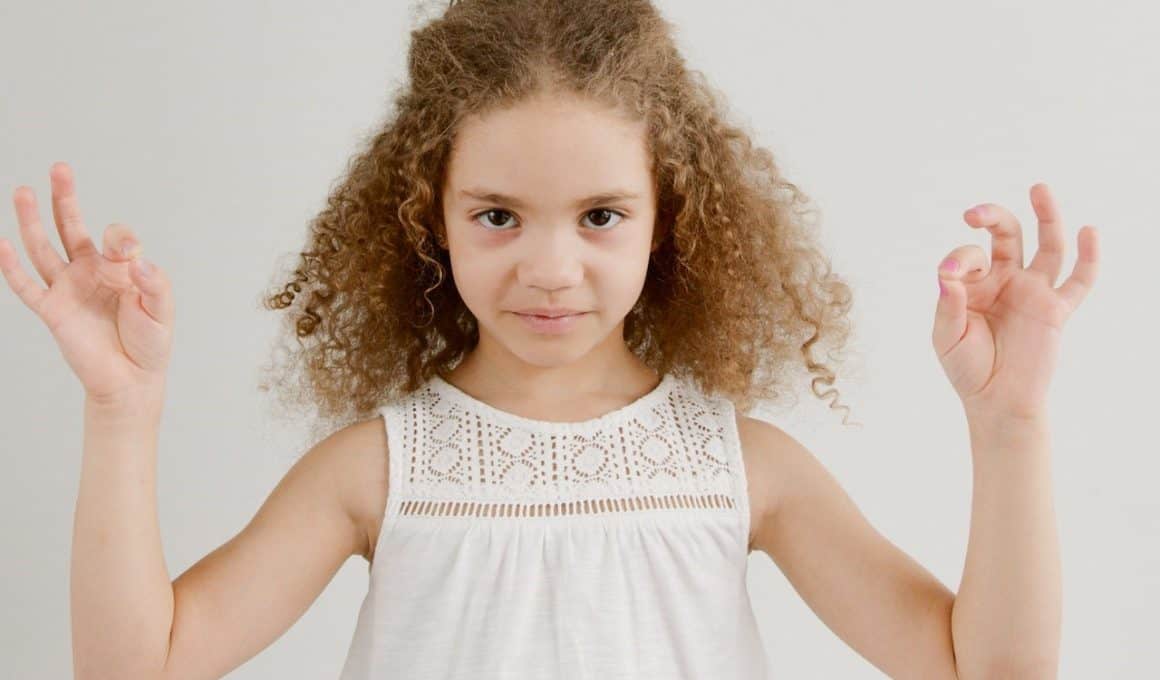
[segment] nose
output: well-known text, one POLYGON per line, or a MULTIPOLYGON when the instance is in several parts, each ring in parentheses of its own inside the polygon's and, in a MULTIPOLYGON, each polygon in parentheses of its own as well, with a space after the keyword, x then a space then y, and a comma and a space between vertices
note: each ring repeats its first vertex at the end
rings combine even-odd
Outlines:
POLYGON ((565 229, 558 230, 544 229, 537 239, 528 239, 527 247, 520 260, 517 272, 520 284, 532 288, 539 288, 549 291, 577 286, 583 278, 583 270, 580 247, 574 241, 574 235, 565 229))

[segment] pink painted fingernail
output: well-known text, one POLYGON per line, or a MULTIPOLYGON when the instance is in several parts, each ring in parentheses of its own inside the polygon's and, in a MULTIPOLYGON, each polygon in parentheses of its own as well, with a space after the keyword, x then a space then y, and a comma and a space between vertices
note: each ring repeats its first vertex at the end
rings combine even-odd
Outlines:
POLYGON ((979 205, 972 208, 972 210, 977 218, 985 218, 988 212, 986 206, 982 205, 979 205))
POLYGON ((958 266, 958 261, 952 258, 948 258, 944 260, 940 268, 944 271, 953 271, 957 270, 958 266))

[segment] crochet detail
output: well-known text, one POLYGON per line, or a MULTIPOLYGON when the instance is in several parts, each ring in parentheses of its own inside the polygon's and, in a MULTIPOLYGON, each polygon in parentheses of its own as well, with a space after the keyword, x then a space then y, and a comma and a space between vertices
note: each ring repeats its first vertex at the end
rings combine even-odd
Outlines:
POLYGON ((704 508, 734 508, 733 499, 726 495, 718 494, 696 495, 648 496, 625 499, 603 499, 543 504, 526 504, 443 501, 406 501, 401 504, 401 515, 450 516, 515 517, 531 517, 619 512, 653 509, 704 508))
POLYGON ((526 517, 696 509, 701 512, 748 512, 732 405, 728 400, 710 398, 667 373, 652 391, 624 407, 595 418, 578 422, 541 421, 503 411, 468 395, 437 376, 403 401, 386 407, 392 458, 392 505, 398 515, 526 517))

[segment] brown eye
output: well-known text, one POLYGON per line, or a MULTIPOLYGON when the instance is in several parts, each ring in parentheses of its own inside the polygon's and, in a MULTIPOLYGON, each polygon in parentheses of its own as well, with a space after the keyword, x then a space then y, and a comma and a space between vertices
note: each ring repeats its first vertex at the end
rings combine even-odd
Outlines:
MULTIPOLYGON (((479 218, 487 216, 489 219, 489 223, 491 217, 497 215, 510 215, 510 213, 504 210, 498 209, 492 209, 478 214, 475 218, 478 223, 479 218)), ((507 229, 495 227, 489 227, 485 225, 485 229, 496 231, 501 231, 507 229)))
POLYGON ((586 214, 589 216, 596 215, 615 215, 618 219, 612 223, 612 226, 605 226, 605 222, 610 218, 606 217, 598 221, 597 228, 598 231, 602 231, 609 230, 617 224, 625 216, 621 213, 616 211, 601 208, 590 211, 586 214))
MULTIPOLYGON (((616 226, 625 215, 621 212, 609 209, 600 208, 589 211, 585 216, 592 216, 596 215, 600 217, 592 222, 595 231, 607 231, 616 226), (616 220, 609 225, 610 216, 616 216, 616 220)), ((474 215, 474 219, 483 226, 485 230, 496 231, 506 231, 512 227, 497 226, 496 217, 511 216, 511 212, 501 209, 491 209, 474 215), (486 222, 481 218, 486 218, 486 222)), ((500 223, 508 220, 499 220, 500 223)))

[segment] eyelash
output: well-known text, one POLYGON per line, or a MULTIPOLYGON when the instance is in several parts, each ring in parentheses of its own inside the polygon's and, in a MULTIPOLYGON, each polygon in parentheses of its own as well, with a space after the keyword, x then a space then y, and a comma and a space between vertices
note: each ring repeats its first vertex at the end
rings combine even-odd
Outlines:
MULTIPOLYGON (((603 232, 604 231, 610 231, 616 227, 627 215, 620 211, 607 208, 599 207, 588 211, 584 214, 587 215, 596 212, 609 212, 621 218, 610 226, 600 227, 593 228, 593 231, 603 232)), ((479 217, 495 212, 511 215, 513 214, 509 211, 497 208, 492 208, 475 213, 471 218, 478 224, 479 217)), ((481 224, 486 231, 500 232, 512 230, 510 227, 504 228, 488 227, 481 224)))

